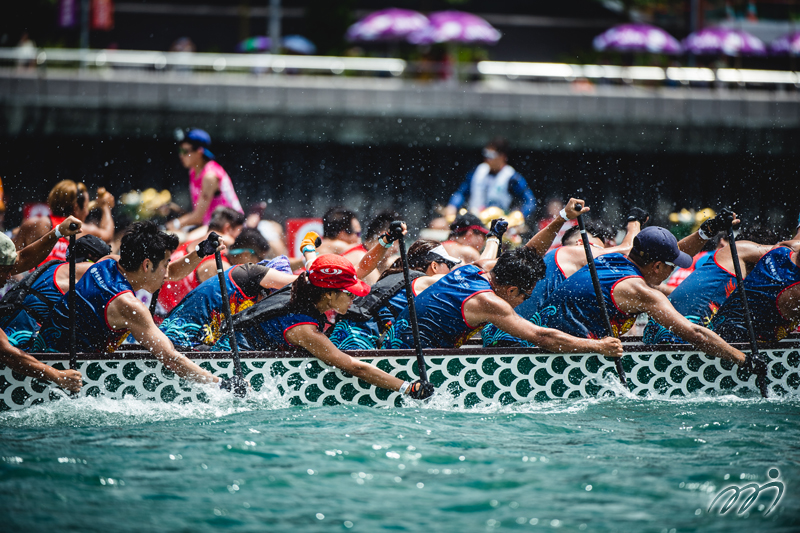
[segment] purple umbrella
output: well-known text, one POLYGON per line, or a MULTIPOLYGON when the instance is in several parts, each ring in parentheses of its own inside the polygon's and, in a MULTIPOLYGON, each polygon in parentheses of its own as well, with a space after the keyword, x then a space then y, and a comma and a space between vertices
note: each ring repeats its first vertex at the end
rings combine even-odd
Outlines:
POLYGON ((430 23, 427 27, 409 35, 408 40, 414 44, 430 44, 446 42, 479 43, 494 44, 501 38, 501 33, 485 20, 473 14, 457 11, 444 11, 433 13, 429 16, 430 23))
POLYGON ((622 52, 644 52, 670 54, 679 54, 682 50, 680 43, 667 32, 657 27, 645 24, 623 24, 614 27, 597 36, 593 42, 595 50, 602 51, 610 50, 622 52))
POLYGON ((796 31, 783 36, 771 42, 769 48, 772 53, 778 55, 800 55, 800 31, 796 31))
POLYGON ((428 26, 428 18, 416 11, 394 8, 390 8, 372 13, 351 26, 346 33, 347 41, 391 41, 404 40, 412 33, 428 26))
POLYGON ((749 55, 763 55, 767 52, 764 43, 756 37, 744 31, 718 27, 704 29, 689 35, 683 42, 685 51, 693 54, 704 55, 711 55, 722 54, 730 56, 749 55))

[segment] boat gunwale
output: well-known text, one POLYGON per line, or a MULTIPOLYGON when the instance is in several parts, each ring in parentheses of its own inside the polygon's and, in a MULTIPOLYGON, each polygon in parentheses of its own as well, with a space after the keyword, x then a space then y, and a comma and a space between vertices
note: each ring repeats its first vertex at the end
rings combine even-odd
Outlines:
MULTIPOLYGON (((441 349, 426 349, 422 351, 426 357, 469 357, 526 355, 545 356, 583 357, 601 356, 595 353, 553 353, 539 348, 511 346, 507 347, 472 347, 441 349)), ((150 352, 139 346, 137 350, 132 345, 131 349, 119 350, 112 353, 77 353, 78 361, 157 360, 150 352)), ((676 355, 705 353, 688 344, 638 344, 624 344, 624 355, 648 353, 671 353, 676 355)), ((278 351, 240 351, 240 359, 247 360, 315 358, 311 353, 301 349, 289 349, 278 351)), ((380 349, 382 350, 347 350, 343 352, 360 359, 393 358, 415 358, 415 350, 380 349)), ((178 351, 191 359, 204 360, 228 360, 232 358, 232 352, 216 351, 178 351)), ((800 338, 787 341, 774 342, 759 344, 761 351, 787 350, 800 349, 800 338)), ((70 357, 68 353, 48 352, 29 354, 41 361, 68 361, 70 357)), ((751 350, 748 343, 731 343, 732 346, 746 353, 751 350)))

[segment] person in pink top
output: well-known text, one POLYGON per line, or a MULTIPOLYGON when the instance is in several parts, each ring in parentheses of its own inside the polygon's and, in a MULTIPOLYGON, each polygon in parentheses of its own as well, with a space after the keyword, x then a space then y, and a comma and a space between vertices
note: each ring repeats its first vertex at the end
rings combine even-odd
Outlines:
POLYGON ((182 165, 189 170, 190 180, 189 186, 193 209, 188 213, 170 222, 170 229, 180 229, 181 227, 207 225, 214 210, 221 206, 228 207, 243 213, 243 209, 235 192, 231 179, 221 165, 214 160, 214 155, 209 148, 211 141, 210 135, 206 131, 198 129, 192 129, 185 133, 181 132, 179 143, 179 155, 182 165))

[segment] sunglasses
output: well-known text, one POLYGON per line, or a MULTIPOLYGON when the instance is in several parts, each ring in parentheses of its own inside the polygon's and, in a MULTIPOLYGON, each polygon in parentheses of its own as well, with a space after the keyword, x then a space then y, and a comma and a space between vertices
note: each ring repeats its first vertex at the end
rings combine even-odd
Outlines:
POLYGON ((667 265, 672 267, 673 269, 677 267, 677 265, 671 262, 667 261, 663 261, 663 263, 667 265))
POLYGON ((346 290, 342 290, 342 294, 343 293, 348 296, 351 300, 354 300, 356 297, 356 295, 346 290))
POLYGON ((518 290, 519 294, 523 296, 523 301, 524 301, 530 298, 532 294, 532 289, 528 292, 523 291, 522 289, 518 287, 518 290))
POLYGON ((458 263, 439 257, 438 257, 434 259, 433 258, 431 262, 435 262, 437 263, 446 265, 451 271, 458 263))
POLYGON ((498 157, 499 153, 497 151, 490 149, 482 149, 482 154, 485 159, 493 159, 497 157, 498 157))
POLYGON ((344 229, 345 233, 352 235, 356 235, 357 237, 361 237, 361 231, 355 232, 352 227, 348 229, 344 229))
POLYGON ((192 151, 181 147, 180 149, 179 147, 179 155, 187 155, 191 153, 192 151))

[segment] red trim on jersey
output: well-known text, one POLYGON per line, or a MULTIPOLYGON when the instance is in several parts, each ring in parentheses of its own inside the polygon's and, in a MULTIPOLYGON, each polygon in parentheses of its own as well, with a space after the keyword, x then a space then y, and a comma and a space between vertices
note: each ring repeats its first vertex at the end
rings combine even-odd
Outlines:
POLYGON ((610 297, 612 302, 618 311, 623 314, 627 316, 633 316, 622 311, 617 304, 613 295, 614 290, 618 283, 627 279, 632 278, 636 278, 642 279, 644 278, 641 276, 630 275, 632 276, 626 276, 621 278, 614 283, 611 288, 610 293, 610 297))
POLYGON ((60 265, 58 265, 55 270, 54 268, 53 279, 53 284, 62 295, 66 294, 65 292, 60 289, 60 287, 57 282, 57 274, 59 269, 64 266, 68 266, 68 263, 64 263, 60 265))
POLYGON ((472 326, 468 323, 464 314, 464 307, 468 300, 478 294, 486 292, 495 292, 491 289, 484 290, 478 291, 470 295, 462 302, 461 309, 462 318, 464 322, 469 328, 471 330, 473 330, 480 326, 472 326))
POLYGON ((800 281, 790 285, 786 287, 782 290, 780 292, 777 296, 775 302, 776 308, 778 312, 778 313, 783 319, 788 321, 791 322, 791 319, 790 319, 786 317, 781 313, 778 301, 783 293, 788 290, 795 286, 800 285, 800 281))
POLYGON ((716 257, 717 253, 722 250, 718 250, 712 255, 712 259, 717 266, 724 271, 730 275, 735 277, 735 273, 733 273, 728 270, 720 265, 716 257))
POLYGON ((411 288, 413 296, 419 295, 418 294, 414 287, 415 283, 422 277, 424 277, 426 276, 422 276, 420 277, 418 277, 411 281, 411 288))
POLYGON ((563 249, 564 249, 563 245, 562 247, 557 248, 554 254, 554 261, 557 267, 560 271, 566 280, 567 277, 563 269, 560 265, 558 261, 558 252, 563 249))
POLYGON ((109 300, 105 306, 104 311, 104 319, 106 324, 108 328, 117 333, 121 333, 129 330, 131 328, 121 329, 116 329, 111 326, 108 322, 107 315, 108 309, 111 303, 118 297, 126 293, 131 293, 135 298, 135 293, 131 290, 127 290, 116 294, 109 300))
POLYGON ((364 245, 360 243, 360 244, 356 245, 345 251, 340 254, 344 256, 353 252, 360 248, 364 253, 368 252, 368 250, 364 245))
POLYGON ((237 267, 241 265, 235 265, 234 268, 230 268, 228 271, 227 276, 231 282, 238 291, 241 295, 242 294, 245 299, 249 299, 235 281, 232 275, 233 271, 237 267))
POLYGON ((297 323, 290 326, 285 329, 282 334, 285 342, 290 345, 295 346, 297 346, 286 339, 286 333, 291 329, 298 326, 303 325, 313 325, 318 328, 319 328, 319 324, 315 322, 303 322, 301 323, 297 323))

